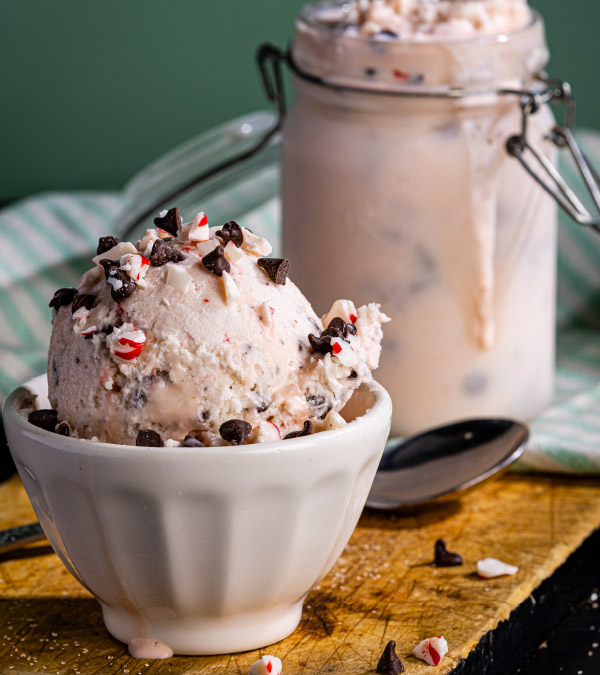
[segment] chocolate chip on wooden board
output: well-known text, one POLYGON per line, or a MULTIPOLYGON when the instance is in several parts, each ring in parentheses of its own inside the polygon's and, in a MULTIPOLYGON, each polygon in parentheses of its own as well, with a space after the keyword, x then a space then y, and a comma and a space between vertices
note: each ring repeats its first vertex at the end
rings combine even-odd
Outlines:
POLYGON ((166 211, 164 215, 160 215, 154 219, 155 226, 167 232, 175 237, 181 228, 182 220, 178 207, 174 207, 166 211))
POLYGON ((97 255, 103 254, 110 250, 115 246, 120 243, 120 239, 114 236, 105 236, 99 238, 99 242, 97 248, 97 255))
POLYGON ((180 251, 176 249, 164 240, 159 239, 154 242, 150 256, 150 264, 156 267, 161 266, 169 262, 177 263, 183 260, 185 256, 180 251))
POLYGON ((376 672, 380 675, 398 675, 404 672, 404 667, 395 650, 396 643, 393 639, 387 643, 377 665, 376 672))
POLYGON ((305 436, 311 435, 313 432, 313 423, 309 420, 305 420, 302 430, 288 433, 284 438, 284 440, 287 439, 305 436))
POLYGON ((463 564, 463 560, 461 555, 457 553, 448 551, 444 539, 439 538, 435 543, 434 550, 434 564, 438 567, 443 567, 458 566, 463 564))
POLYGON ((67 306, 72 303, 73 299, 78 293, 77 288, 61 288, 56 291, 48 306, 57 310, 62 306, 67 306))
POLYGON ((259 258, 257 261, 257 265, 263 269, 270 279, 277 285, 285 285, 287 277, 289 272, 290 264, 288 259, 276 258, 259 258))
POLYGON ((57 418, 58 414, 56 410, 52 409, 43 409, 39 410, 35 410, 29 413, 28 417, 28 421, 35 426, 53 432, 57 424, 57 418))
POLYGON ((231 443, 231 445, 243 445, 249 436, 252 430, 252 427, 249 423, 242 420, 233 419, 225 422, 220 426, 219 431, 220 434, 223 439, 231 443))
POLYGON ((136 439, 136 446, 145 447, 164 447, 164 443, 161 436, 156 431, 149 429, 145 429, 138 432, 136 439))
POLYGON ((81 294, 77 293, 73 298, 72 305, 72 314, 79 310, 80 308, 85 307, 85 309, 90 310, 93 305, 95 300, 95 296, 90 294, 81 294))
POLYGON ((237 248, 241 247, 243 243, 243 233, 241 227, 234 221, 229 221, 223 225, 221 229, 216 231, 215 233, 222 241, 225 246, 231 240, 237 248))
POLYGON ((211 272, 220 277, 222 276, 223 271, 230 272, 231 268, 230 263, 224 255, 224 250, 222 246, 218 246, 213 250, 202 258, 203 265, 211 272))

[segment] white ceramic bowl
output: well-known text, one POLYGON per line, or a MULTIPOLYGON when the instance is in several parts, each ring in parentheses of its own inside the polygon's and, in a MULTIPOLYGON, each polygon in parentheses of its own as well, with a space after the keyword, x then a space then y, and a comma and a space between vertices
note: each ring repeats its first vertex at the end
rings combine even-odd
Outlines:
POLYGON ((39 395, 37 407, 47 407, 45 375, 12 392, 3 409, 8 444, 37 516, 48 539, 70 572, 99 600, 108 632, 127 644, 133 639, 158 640, 179 654, 216 654, 260 648, 287 637, 299 624, 304 596, 326 575, 346 545, 363 508, 389 432, 391 413, 390 396, 376 383, 359 388, 342 414, 350 423, 341 429, 283 441, 246 446, 206 448, 145 448, 78 440, 51 433, 31 425, 20 410, 32 392, 39 395))

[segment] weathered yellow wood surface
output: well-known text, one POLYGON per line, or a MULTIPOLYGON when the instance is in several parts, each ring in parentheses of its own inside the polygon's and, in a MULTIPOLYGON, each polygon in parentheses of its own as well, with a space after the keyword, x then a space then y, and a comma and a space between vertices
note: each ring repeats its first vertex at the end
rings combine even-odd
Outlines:
MULTIPOLYGON (((344 554, 325 581, 308 596, 301 624, 291 637, 263 651, 282 657, 285 675, 327 673, 372 674, 383 647, 392 638, 409 675, 448 673, 477 643, 481 636, 498 625, 600 525, 600 482, 583 479, 509 475, 479 488, 459 500, 403 514, 365 512, 344 554), (449 642, 449 654, 436 669, 410 656, 412 649, 421 639, 442 633, 449 642), (519 566, 518 575, 484 581, 474 574, 477 559, 491 556, 519 566), (462 553, 465 563, 462 567, 436 568, 432 565, 433 545, 438 536, 446 538, 449 549, 462 553)), ((129 657, 125 646, 110 638, 103 626, 99 606, 65 569, 45 542, 0 557, 0 673, 43 673, 79 675, 123 673, 157 675, 188 673, 244 674, 261 652, 215 657, 176 657, 163 661, 136 660, 129 657)), ((34 515, 17 477, 0 486, 0 529, 32 521, 34 515)))

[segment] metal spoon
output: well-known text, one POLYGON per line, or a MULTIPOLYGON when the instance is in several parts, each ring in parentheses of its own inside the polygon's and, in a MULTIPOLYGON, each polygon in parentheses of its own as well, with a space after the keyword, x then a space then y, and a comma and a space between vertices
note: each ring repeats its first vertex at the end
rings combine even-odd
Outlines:
MULTIPOLYGON (((405 440, 390 443, 384 452, 366 503, 369 507, 377 509, 396 509, 404 506, 421 504, 451 493, 466 489, 483 481, 507 467, 523 453, 528 439, 528 430, 526 426, 516 421, 505 419, 473 419, 435 428, 405 440)), ((44 538, 43 532, 38 522, 0 531, 0 554, 44 538)))
POLYGON ((376 509, 392 509, 421 504, 471 487, 502 471, 519 458, 525 449, 529 435, 528 428, 522 423, 508 419, 473 419, 431 429, 405 440, 389 443, 383 455, 367 500, 366 506, 376 509))

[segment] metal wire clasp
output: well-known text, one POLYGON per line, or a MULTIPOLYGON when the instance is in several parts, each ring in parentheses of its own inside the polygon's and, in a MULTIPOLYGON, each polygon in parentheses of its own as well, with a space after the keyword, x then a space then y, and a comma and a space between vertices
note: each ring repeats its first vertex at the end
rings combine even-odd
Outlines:
POLYGON ((600 214, 593 215, 570 186, 566 182, 557 169, 534 142, 528 138, 528 120, 544 103, 555 102, 566 106, 565 123, 557 125, 550 131, 547 137, 560 149, 567 149, 575 163, 579 172, 596 207, 600 213, 600 179, 574 138, 575 112, 575 99, 570 86, 566 81, 549 78, 546 74, 542 73, 535 77, 546 86, 542 90, 522 93, 520 102, 522 114, 521 133, 508 139, 506 146, 507 152, 518 160, 524 168, 536 181, 577 223, 587 226, 600 233, 600 214), (528 160, 527 152, 531 153, 533 161, 528 160))

